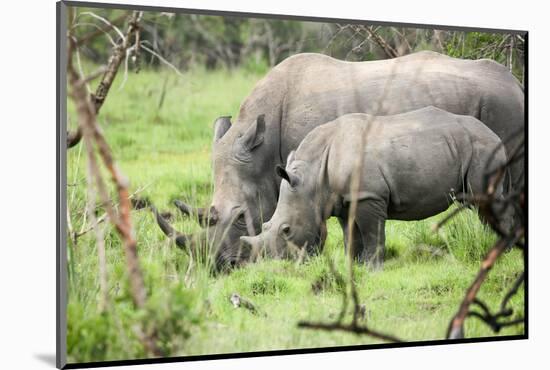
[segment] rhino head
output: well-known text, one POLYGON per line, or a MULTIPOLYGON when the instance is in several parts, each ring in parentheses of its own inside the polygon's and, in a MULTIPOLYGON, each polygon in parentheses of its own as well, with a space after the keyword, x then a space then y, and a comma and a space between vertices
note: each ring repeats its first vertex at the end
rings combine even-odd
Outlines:
POLYGON ((291 152, 287 160, 287 167, 277 166, 275 171, 283 180, 280 186, 280 194, 275 212, 270 220, 262 225, 262 233, 256 236, 244 236, 240 238, 244 249, 251 251, 252 255, 261 254, 277 258, 289 258, 299 256, 304 252, 310 255, 318 252, 323 246, 327 234, 325 221, 328 217, 323 206, 324 191, 319 189, 318 178, 313 172, 309 162, 294 159, 294 152, 291 152))
MULTIPOLYGON (((251 119, 240 119, 235 124, 231 123, 230 117, 220 117, 215 121, 212 160, 214 176, 214 191, 212 203, 208 209, 195 209, 180 201, 175 201, 176 205, 184 214, 197 216, 202 226, 206 228, 206 240, 217 271, 238 265, 250 257, 251 250, 239 240, 241 236, 255 236, 260 230, 265 217, 269 218, 273 213, 277 203, 279 180, 272 169, 280 162, 278 139, 278 133, 271 133, 266 127, 266 118, 263 114, 251 119)), ((186 247, 191 238, 179 235, 180 247, 186 247)), ((171 236, 160 223, 162 230, 171 236)))

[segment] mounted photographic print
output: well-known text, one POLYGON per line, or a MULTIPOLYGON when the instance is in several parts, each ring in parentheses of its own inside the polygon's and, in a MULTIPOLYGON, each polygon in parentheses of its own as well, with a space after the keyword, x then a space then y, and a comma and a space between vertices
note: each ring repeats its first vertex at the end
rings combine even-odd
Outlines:
POLYGON ((58 2, 58 367, 78 367, 385 348, 527 338, 527 249, 526 136, 527 32, 379 22, 120 5, 58 2))

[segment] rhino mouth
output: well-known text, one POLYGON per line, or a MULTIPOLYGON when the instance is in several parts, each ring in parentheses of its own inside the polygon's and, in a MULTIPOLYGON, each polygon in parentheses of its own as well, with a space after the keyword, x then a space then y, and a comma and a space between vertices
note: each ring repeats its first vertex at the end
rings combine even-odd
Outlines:
MULTIPOLYGON (((258 236, 250 237, 255 242, 249 243, 243 243, 242 234, 254 235, 253 230, 248 230, 250 225, 246 221, 251 217, 242 209, 238 209, 238 212, 234 212, 233 226, 238 225, 240 218, 243 228, 236 228, 239 232, 237 236, 226 230, 221 237, 221 241, 217 248, 212 249, 208 248, 212 257, 214 271, 218 272, 229 271, 241 267, 262 257, 283 258, 293 259, 302 258, 304 254, 311 256, 318 255, 323 248, 327 230, 321 224, 319 232, 307 232, 304 236, 305 243, 295 244, 290 238, 284 241, 284 246, 275 247, 269 254, 266 241, 258 236)), ((155 207, 150 206, 162 231, 173 240, 179 248, 192 252, 198 247, 194 245, 195 240, 192 236, 178 233, 155 207)), ((210 226, 206 226, 208 231, 219 231, 219 222, 211 222, 218 221, 217 211, 211 209, 200 212, 193 210, 182 202, 177 202, 178 208, 185 214, 196 213, 204 224, 215 224, 210 226)))
POLYGON ((223 259, 217 259, 216 262, 215 266, 216 272, 227 272, 233 270, 237 267, 239 263, 236 259, 228 260, 221 258, 223 259))
POLYGON ((215 263, 215 268, 217 272, 226 272, 231 271, 244 266, 249 262, 249 258, 242 256, 224 257, 226 256, 217 256, 215 263))
POLYGON ((310 246, 306 246, 306 249, 310 255, 316 255, 320 253, 324 246, 324 238, 322 234, 323 233, 318 233, 315 237, 315 238, 313 242, 310 246))
POLYGON ((302 246, 306 251, 308 255, 312 256, 320 254, 324 248, 325 243, 327 234, 326 226, 323 224, 319 226, 319 231, 315 233, 310 233, 306 240, 310 240, 310 243, 306 243, 302 246))

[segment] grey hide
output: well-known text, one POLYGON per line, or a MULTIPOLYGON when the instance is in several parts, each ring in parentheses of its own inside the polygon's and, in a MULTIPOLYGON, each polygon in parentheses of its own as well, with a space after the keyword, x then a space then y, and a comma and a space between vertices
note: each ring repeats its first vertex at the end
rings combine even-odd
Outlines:
MULTIPOLYGON (((475 116, 503 139, 522 130, 524 123, 524 96, 522 87, 505 67, 491 60, 460 60, 432 52, 420 52, 389 60, 361 62, 344 62, 319 54, 300 54, 290 57, 275 67, 260 81, 242 104, 237 120, 231 126, 227 117, 216 122, 213 150, 214 193, 210 211, 216 215, 216 222, 209 222, 208 236, 218 267, 233 264, 241 258, 239 236, 258 234, 263 222, 271 218, 277 203, 280 181, 274 170, 275 166, 283 164, 287 156, 312 129, 347 113, 366 113, 378 115, 393 115, 432 105, 452 113, 475 116)), ((519 162, 514 172, 514 180, 519 179, 524 164, 519 162)), ((510 148, 517 141, 512 141, 506 144, 510 148)))
MULTIPOLYGON (((437 214, 447 209, 451 202, 450 193, 461 191, 482 192, 483 179, 487 163, 490 169, 506 162, 506 154, 499 137, 476 118, 449 113, 432 106, 411 112, 392 116, 373 116, 365 114, 353 114, 345 115, 310 132, 299 146, 294 156, 290 155, 286 169, 279 166, 277 172, 285 181, 281 184, 279 201, 272 219, 263 225, 263 232, 258 236, 241 238, 246 249, 257 254, 265 245, 268 254, 276 256, 289 256, 289 246, 306 247, 310 252, 322 242, 322 226, 330 216, 338 217, 346 236, 354 173, 359 176, 358 199, 351 249, 358 260, 372 263, 376 268, 382 265, 384 246, 385 220, 420 220, 437 214)), ((497 196, 502 195, 502 185, 497 191, 497 196)))

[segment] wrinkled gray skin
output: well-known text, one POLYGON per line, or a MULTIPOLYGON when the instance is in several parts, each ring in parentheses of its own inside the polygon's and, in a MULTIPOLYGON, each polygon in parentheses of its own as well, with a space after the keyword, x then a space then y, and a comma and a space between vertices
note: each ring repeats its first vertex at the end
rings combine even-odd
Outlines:
MULTIPOLYGON (((386 219, 405 220, 420 220, 437 214, 447 209, 451 203, 450 193, 469 189, 475 193, 483 192, 483 180, 487 162, 493 169, 506 162, 506 154, 499 137, 477 119, 469 116, 455 115, 433 107, 428 107, 416 111, 386 117, 357 114, 345 115, 310 132, 299 146, 295 154, 290 154, 286 168, 278 167, 277 171, 284 180, 280 188, 280 194, 276 210, 271 220, 263 225, 262 234, 253 237, 241 236, 244 245, 255 251, 267 250, 267 254, 279 257, 288 255, 288 244, 311 247, 318 245, 325 220, 332 216, 338 217, 346 238, 353 173, 359 163, 360 184, 357 194, 358 199, 352 245, 354 255, 359 261, 372 263, 376 267, 380 267, 383 260, 385 225, 386 219), (358 162, 362 154, 362 163, 358 162)), ((497 196, 503 195, 501 187, 497 192, 497 196)))
MULTIPOLYGON (((262 223, 271 218, 277 203, 280 181, 274 170, 275 166, 284 164, 285 159, 311 130, 344 114, 359 112, 381 115, 392 115, 432 105, 453 113, 473 116, 482 121, 500 137, 506 138, 524 127, 524 94, 521 86, 504 66, 489 60, 476 61, 456 59, 432 52, 421 52, 389 60, 362 62, 344 62, 319 54, 300 54, 290 57, 271 70, 258 84, 242 104, 237 120, 232 124, 227 116, 216 121, 213 148, 214 194, 209 214, 214 216, 206 223, 210 225, 207 231, 218 268, 238 263, 244 251, 240 248, 239 237, 243 235, 254 235, 260 231, 262 223)), ((513 173, 516 179, 520 177, 519 169, 513 173)))

